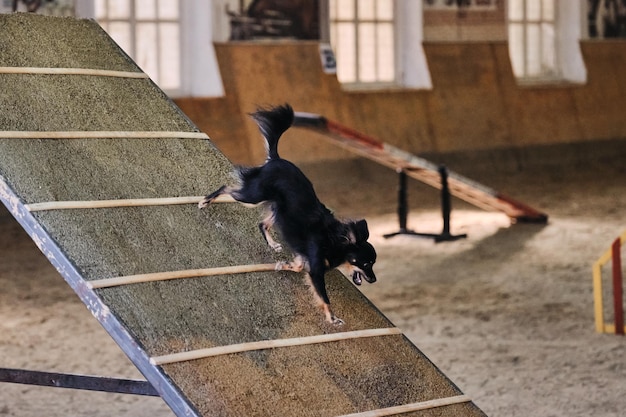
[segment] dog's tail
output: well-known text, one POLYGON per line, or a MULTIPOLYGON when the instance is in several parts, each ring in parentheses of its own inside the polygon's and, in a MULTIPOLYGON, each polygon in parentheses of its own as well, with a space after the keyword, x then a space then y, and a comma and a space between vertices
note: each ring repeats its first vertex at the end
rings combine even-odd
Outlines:
POLYGON ((277 148, 279 139, 284 132, 292 125, 294 118, 294 113, 292 107, 287 104, 269 109, 259 109, 250 115, 256 122, 266 142, 267 155, 268 159, 279 159, 277 148))

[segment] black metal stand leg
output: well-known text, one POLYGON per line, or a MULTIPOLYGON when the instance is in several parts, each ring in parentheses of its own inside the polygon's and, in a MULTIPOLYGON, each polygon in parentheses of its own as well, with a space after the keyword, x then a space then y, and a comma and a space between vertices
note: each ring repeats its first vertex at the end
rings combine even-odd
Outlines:
POLYGON ((385 238, 389 238, 401 234, 410 234, 415 233, 407 229, 408 203, 407 199, 406 182, 407 177, 405 172, 402 170, 398 170, 399 177, 398 196, 398 206, 397 210, 399 222, 399 230, 400 231, 384 235, 385 238))
POLYGON ((442 189, 441 190, 441 203, 443 223, 443 229, 441 234, 434 237, 435 242, 452 241, 467 237, 467 234, 453 235, 450 232, 450 225, 451 203, 450 193, 448 183, 448 174, 446 166, 441 165, 438 170, 441 178, 442 189))
POLYGON ((66 388, 95 391, 114 393, 129 394, 151 396, 160 396, 154 388, 148 381, 113 378, 70 374, 54 373, 20 369, 0 368, 0 382, 23 384, 62 388, 66 388))
POLYGON ((407 176, 405 170, 399 170, 398 205, 399 231, 384 235, 385 238, 390 238, 399 235, 408 235, 420 237, 431 238, 437 243, 447 241, 452 241, 467 237, 467 234, 455 235, 450 234, 450 220, 451 206, 450 193, 448 185, 448 175, 446 167, 442 165, 438 169, 441 179, 441 202, 443 222, 443 229, 441 234, 422 233, 416 232, 407 228, 408 205, 406 183, 407 176))

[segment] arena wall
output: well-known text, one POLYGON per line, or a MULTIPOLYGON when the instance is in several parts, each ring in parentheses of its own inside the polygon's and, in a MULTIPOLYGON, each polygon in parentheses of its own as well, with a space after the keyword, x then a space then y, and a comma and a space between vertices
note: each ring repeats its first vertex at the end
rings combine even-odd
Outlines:
MULTIPOLYGON (((317 42, 243 43, 216 44, 216 50, 226 94, 224 98, 182 98, 175 101, 199 127, 204 130, 234 163, 256 163, 264 159, 264 150, 255 127, 245 115, 259 106, 288 102, 298 111, 318 113, 418 155, 518 149, 549 145, 584 144, 626 138, 626 120, 622 111, 626 106, 626 41, 581 41, 581 49, 587 70, 586 84, 569 83, 527 86, 518 85, 512 73, 506 42, 428 42, 424 44, 433 84, 432 90, 389 89, 356 91, 344 89, 335 76, 322 72, 317 42)), ((344 158, 350 156, 299 130, 297 140, 285 139, 281 145, 282 153, 297 161, 306 162, 344 158)))

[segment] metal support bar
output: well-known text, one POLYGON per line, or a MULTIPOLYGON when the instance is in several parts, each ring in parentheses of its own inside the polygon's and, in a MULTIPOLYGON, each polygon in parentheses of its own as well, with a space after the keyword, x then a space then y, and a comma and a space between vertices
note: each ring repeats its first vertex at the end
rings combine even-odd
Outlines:
POLYGON ((0 368, 0 382, 74 389, 114 393, 128 394, 148 396, 160 396, 154 388, 148 381, 112 378, 108 377, 92 376, 46 372, 18 369, 0 368))
POLYGON ((424 233, 416 232, 407 228, 408 204, 406 182, 407 174, 403 169, 398 170, 399 177, 398 198, 398 205, 399 231, 384 235, 385 238, 390 238, 399 235, 408 235, 420 237, 431 238, 437 243, 447 241, 452 241, 467 237, 467 234, 453 235, 450 232, 450 222, 451 204, 450 193, 448 183, 448 172, 446 167, 442 165, 438 169, 441 180, 441 204, 443 223, 443 228, 442 233, 438 234, 424 233))

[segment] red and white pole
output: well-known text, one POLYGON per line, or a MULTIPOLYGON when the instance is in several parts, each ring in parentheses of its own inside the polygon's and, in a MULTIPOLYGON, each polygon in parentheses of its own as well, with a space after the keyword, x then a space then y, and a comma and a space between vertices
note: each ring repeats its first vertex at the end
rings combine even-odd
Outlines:
POLYGON ((621 263, 621 239, 617 237, 612 246, 612 265, 613 287, 613 297, 615 321, 615 334, 624 335, 624 320, 623 297, 623 281, 621 263))

